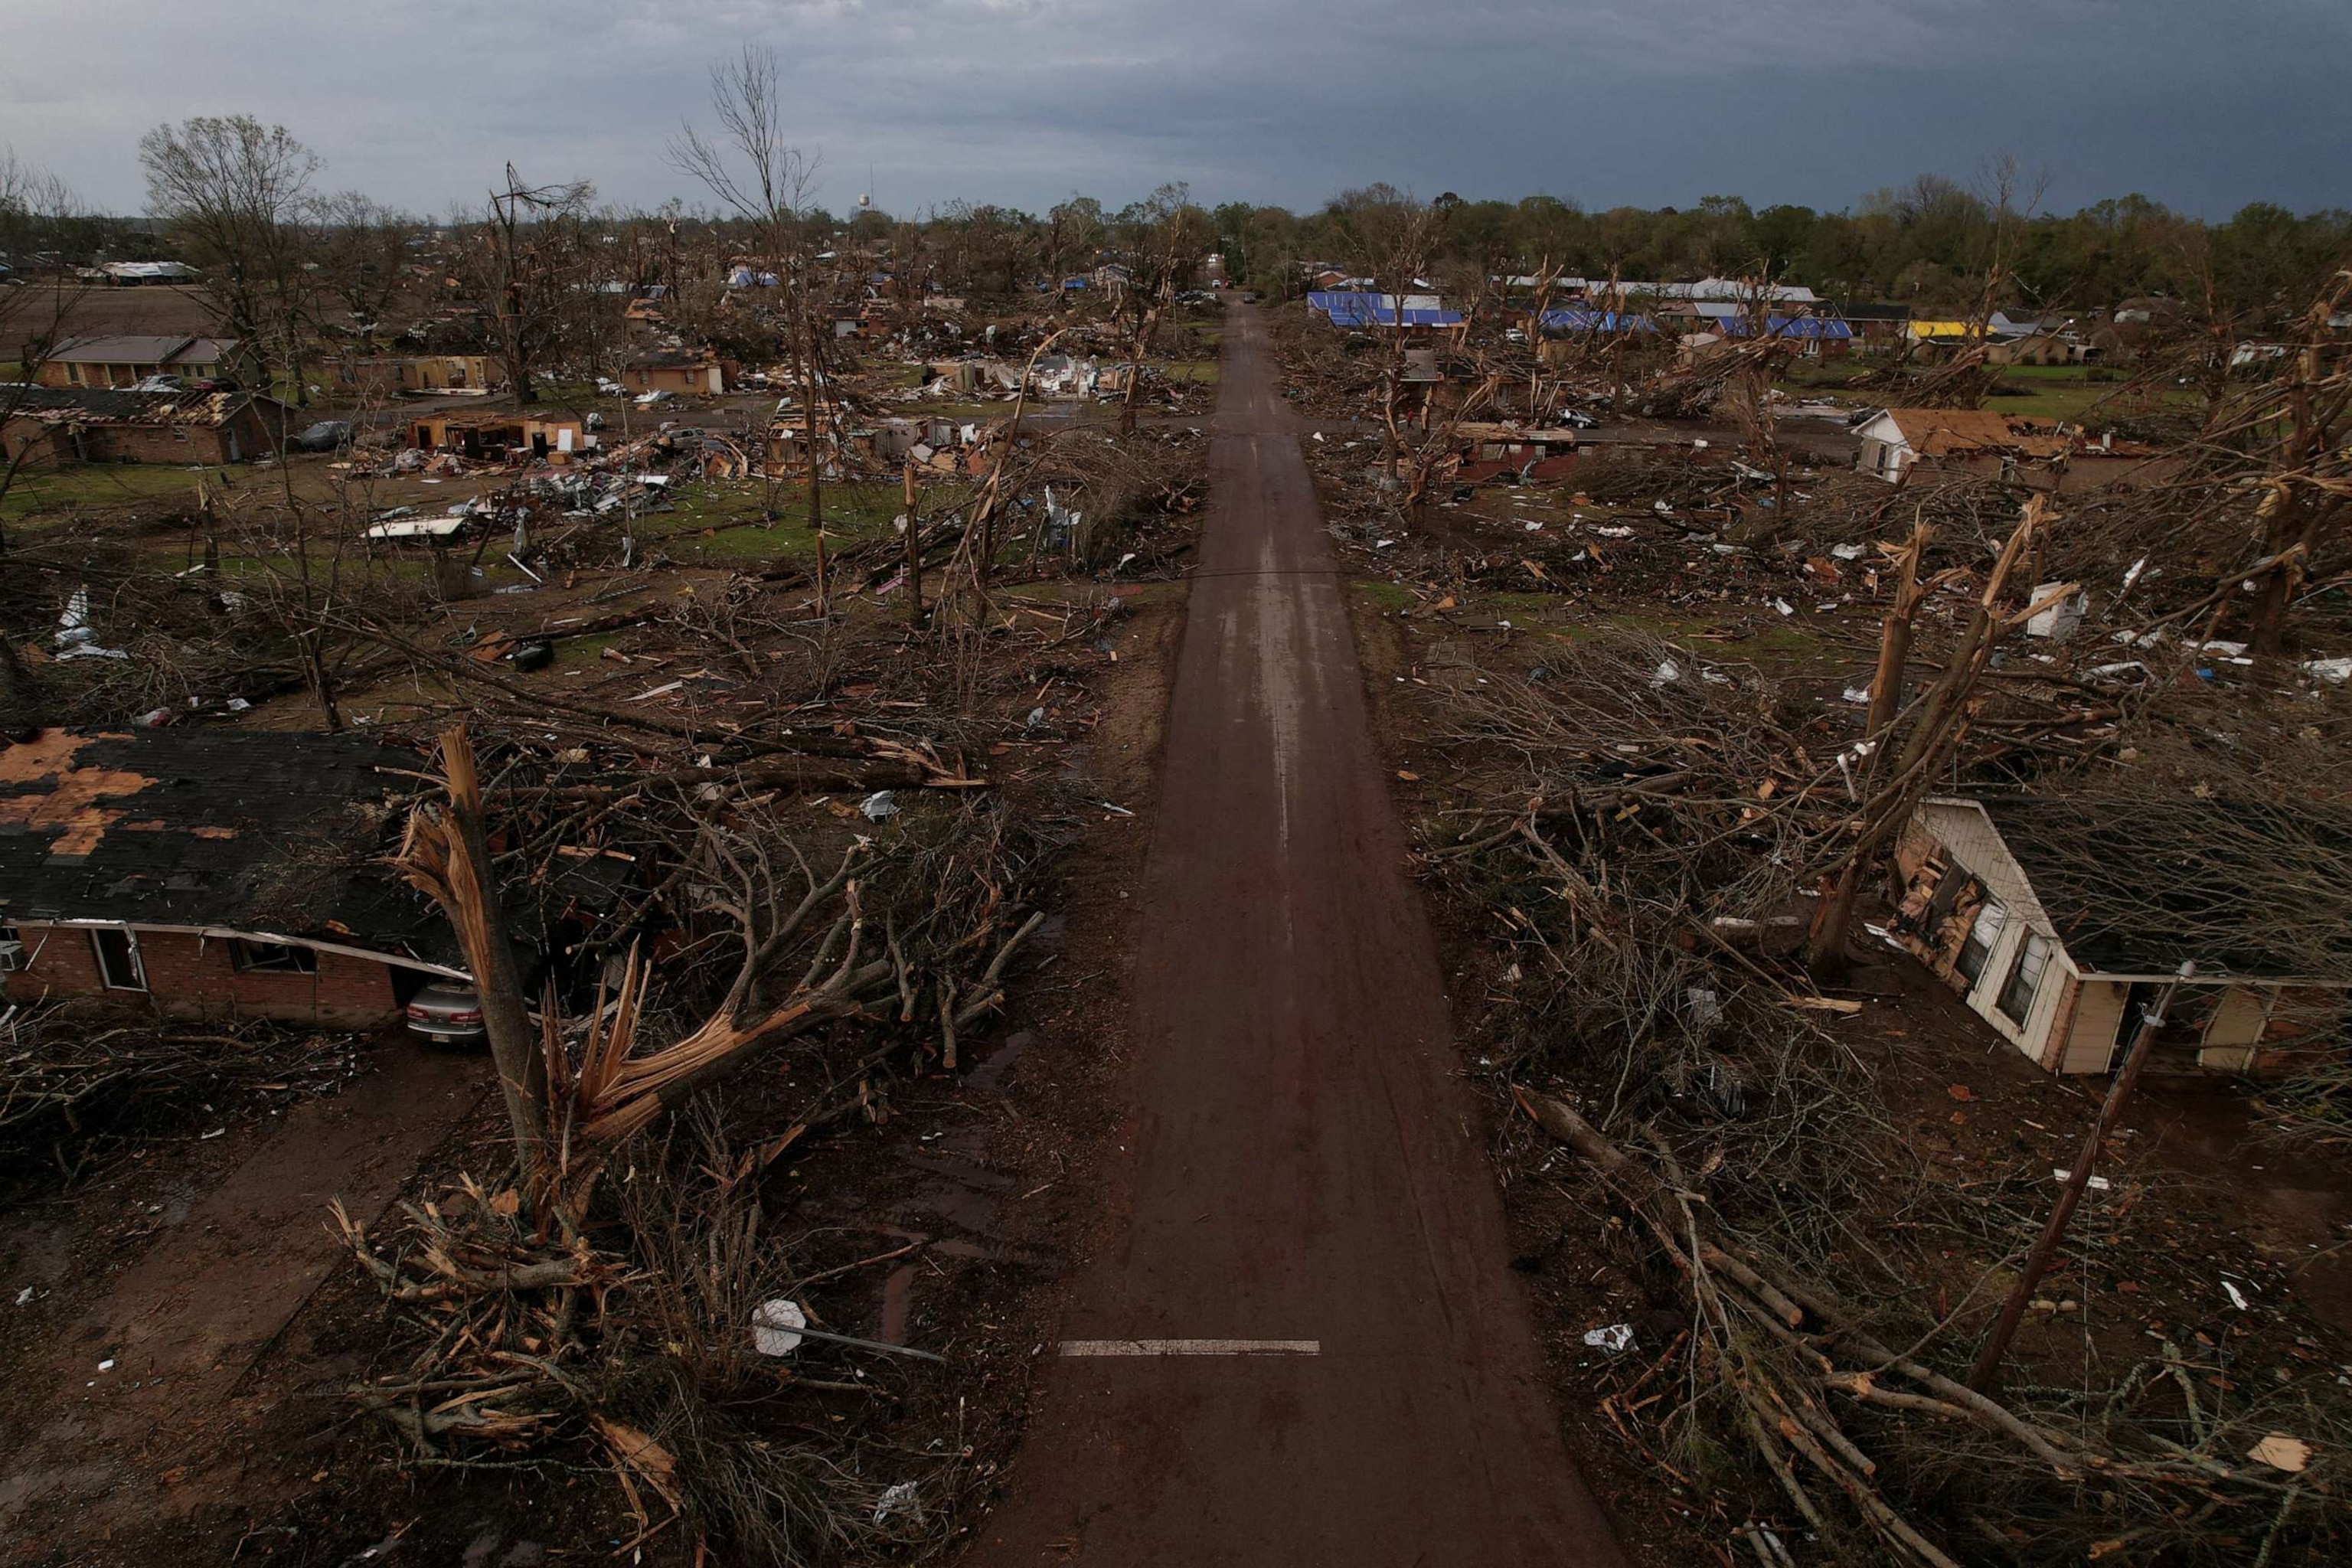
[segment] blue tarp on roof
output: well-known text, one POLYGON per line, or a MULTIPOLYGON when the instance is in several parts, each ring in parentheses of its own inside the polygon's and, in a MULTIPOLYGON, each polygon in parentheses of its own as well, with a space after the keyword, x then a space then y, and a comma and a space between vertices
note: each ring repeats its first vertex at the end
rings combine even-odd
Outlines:
POLYGON ((1648 316, 1586 309, 1562 308, 1545 310, 1541 321, 1542 331, 1557 332, 1647 332, 1656 331, 1648 316))
MULTIPOLYGON (((1811 340, 1852 340, 1853 333, 1850 324, 1843 320, 1815 316, 1772 316, 1768 318, 1766 331, 1767 336, 1811 340)), ((1744 337, 1749 334, 1751 323, 1747 317, 1730 317, 1715 321, 1713 328, 1727 336, 1744 337)))
POLYGON ((1306 298, 1310 308, 1326 315, 1334 325, 1349 327, 1394 326, 1401 324, 1409 327, 1454 326, 1464 321, 1459 311, 1408 306, 1400 310, 1389 296, 1367 292, 1314 291, 1306 298))

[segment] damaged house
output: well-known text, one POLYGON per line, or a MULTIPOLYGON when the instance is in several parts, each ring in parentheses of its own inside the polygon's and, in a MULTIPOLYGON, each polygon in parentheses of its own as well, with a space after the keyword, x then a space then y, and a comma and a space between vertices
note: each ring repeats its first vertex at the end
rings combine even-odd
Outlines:
POLYGON ((2315 974, 2270 940, 2242 874, 2210 853, 2184 852, 2174 823, 2137 822, 2129 807, 2027 797, 1932 798, 1921 805, 1896 846, 1904 889, 1893 936, 1962 996, 1968 1007, 2022 1053, 2053 1074, 2104 1073, 2118 1061, 2165 984, 2186 961, 2197 964, 2197 979, 2178 994, 2155 1046, 2154 1069, 2273 1072, 2326 1042, 2341 1016, 2352 973, 2315 974))
POLYGON ((661 392, 682 395, 720 395, 740 371, 733 363, 692 351, 663 350, 647 352, 630 359, 622 368, 619 380, 632 393, 661 392))
POLYGON ((272 398, 247 391, 138 391, 75 387, 18 386, 0 389, 0 405, 12 410, 0 430, 0 460, 37 468, 112 462, 146 462, 216 465, 247 461, 275 454, 289 431, 300 426, 296 411, 272 398))
MULTIPOLYGON (((360 1029, 395 1023, 417 992, 438 980, 471 985, 457 942, 437 906, 397 879, 389 865, 418 784, 416 753, 352 734, 165 728, 113 733, 48 730, 0 748, 0 984, 9 1003, 63 997, 110 998, 176 1017, 268 1017, 360 1029)), ((505 888, 506 922, 529 985, 551 981, 571 995, 593 980, 611 948, 626 945, 614 922, 634 917, 635 862, 614 852, 565 846, 539 877, 505 888)))
POLYGON ((414 355, 348 356, 337 361, 336 374, 339 384, 370 395, 486 394, 506 381, 497 363, 489 355, 476 353, 414 355))
POLYGON ((374 857, 391 845, 400 819, 389 798, 413 793, 415 755, 349 735, 157 728, 114 734, 48 730, 0 749, 0 958, 8 1000, 24 1004, 48 996, 113 997, 175 1016, 268 1017, 364 1028, 396 1021, 408 997, 436 978, 467 979, 446 923, 424 898, 398 885, 374 857))
POLYGON ((410 423, 408 446, 427 452, 449 452, 471 461, 505 462, 528 458, 556 463, 570 462, 572 455, 594 444, 578 417, 500 411, 467 411, 420 416, 410 423))
POLYGON ((1894 483, 1921 462, 1936 468, 1986 476, 2050 492, 2073 493, 2116 483, 2147 485, 2169 476, 2179 465, 2157 447, 2105 435, 2094 442, 2077 426, 2036 422, 1990 410, 1895 407, 1882 410, 1860 425, 1856 468, 1894 483))

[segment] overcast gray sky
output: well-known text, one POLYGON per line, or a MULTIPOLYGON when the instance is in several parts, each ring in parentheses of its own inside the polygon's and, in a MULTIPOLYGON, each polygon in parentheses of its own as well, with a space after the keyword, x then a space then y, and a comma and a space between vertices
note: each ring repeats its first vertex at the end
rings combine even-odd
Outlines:
POLYGON ((533 181, 592 177, 604 200, 643 205, 696 194, 666 160, 682 116, 707 121, 708 65, 748 39, 772 45, 782 59, 796 139, 823 156, 822 201, 840 213, 870 185, 879 205, 903 214, 961 196, 1040 209, 1076 189, 1116 205, 1169 179, 1190 179, 1197 196, 1312 206, 1341 188, 1383 179, 1426 195, 1573 196, 1590 206, 1685 205, 1710 192, 1836 209, 1924 171, 1967 177, 1999 150, 2052 170, 2049 204, 2063 209, 2135 190, 2210 217, 2259 199, 2300 208, 2352 205, 2352 0, 1415 0, 1410 4, 1244 0, 0 0, 0 144, 66 177, 90 204, 126 213, 144 205, 135 143, 152 124, 199 113, 246 112, 285 124, 327 160, 321 182, 432 215, 478 198, 509 157, 533 181))

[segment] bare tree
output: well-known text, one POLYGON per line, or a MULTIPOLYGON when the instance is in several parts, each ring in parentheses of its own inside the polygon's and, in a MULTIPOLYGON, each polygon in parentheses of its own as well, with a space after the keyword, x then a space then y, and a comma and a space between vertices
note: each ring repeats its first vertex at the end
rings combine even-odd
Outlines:
MULTIPOLYGON (((0 253, 13 268, 28 274, 11 287, 0 287, 0 352, 12 347, 20 370, 15 382, 0 386, 0 429, 5 429, 33 395, 43 369, 64 337, 66 325, 90 285, 65 265, 60 248, 66 229, 79 214, 79 205, 61 179, 18 160, 13 151, 0 152, 0 253), (47 256, 54 276, 33 282, 29 275, 37 259, 47 256)), ((20 470, 45 444, 42 440, 21 437, 13 446, 0 444, 0 500, 4 500, 20 470)), ((7 532, 0 526, 0 553, 7 550, 7 532)), ((0 662, 0 679, 9 679, 8 662, 0 662)), ((0 651, 0 661, 12 661, 13 655, 0 651)))
POLYGON ((1067 261, 1093 261, 1108 232, 1102 205, 1097 198, 1076 194, 1049 210, 1042 237, 1048 278, 1058 289, 1067 261))
POLYGON ((536 375, 562 335, 565 313, 576 304, 586 259, 583 228, 594 187, 586 180, 543 185, 527 185, 509 162, 503 189, 492 190, 459 264, 489 313, 498 347, 516 403, 526 405, 537 401, 536 375))
POLYGON ((686 125, 669 149, 674 164, 701 184, 730 212, 751 227, 761 265, 772 268, 779 281, 782 337, 802 384, 804 455, 808 468, 807 521, 816 546, 816 595, 821 606, 827 599, 823 525, 821 414, 824 344, 829 329, 810 225, 817 163, 787 142, 782 121, 784 103, 774 51, 765 47, 745 44, 738 55, 711 68, 712 107, 721 132, 710 138, 686 125))
POLYGON ((191 118, 177 126, 159 125, 141 139, 140 149, 151 214, 167 224, 188 258, 203 269, 205 291, 225 331, 236 340, 236 359, 246 378, 268 384, 270 365, 284 367, 299 386, 303 301, 309 278, 302 266, 306 237, 301 220, 320 159, 284 128, 239 116, 191 118))
POLYGON ((316 199, 310 210, 312 236, 310 246, 321 292, 342 310, 367 345, 373 348, 382 319, 401 289, 408 261, 409 243, 417 231, 415 222, 354 190, 316 199))
POLYGON ((1398 416, 1405 363, 1404 300, 1429 268, 1444 221, 1441 210, 1384 183, 1342 194, 1328 209, 1351 261, 1393 300, 1394 321, 1389 323, 1388 364, 1383 376, 1381 411, 1383 428, 1381 459, 1389 481, 1395 482, 1404 443, 1398 416))

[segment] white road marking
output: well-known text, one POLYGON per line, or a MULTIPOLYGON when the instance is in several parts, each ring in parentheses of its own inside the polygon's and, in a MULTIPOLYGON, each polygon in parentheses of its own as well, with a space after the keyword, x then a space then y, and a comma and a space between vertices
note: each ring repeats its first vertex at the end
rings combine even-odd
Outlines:
POLYGON ((1138 1340, 1101 1340, 1061 1342, 1057 1352, 1064 1357, 1319 1355, 1319 1340, 1141 1339, 1138 1340))

